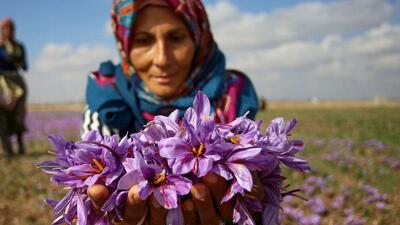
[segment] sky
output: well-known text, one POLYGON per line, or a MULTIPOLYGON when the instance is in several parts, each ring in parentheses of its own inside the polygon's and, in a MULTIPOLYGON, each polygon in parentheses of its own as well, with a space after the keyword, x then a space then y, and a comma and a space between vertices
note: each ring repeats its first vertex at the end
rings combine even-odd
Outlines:
MULTIPOLYGON (((278 0, 274 1, 258 0, 204 0, 215 39, 227 58, 227 67, 241 70, 249 76, 256 88, 258 94, 269 100, 304 100, 313 98, 326 99, 353 99, 400 98, 400 0, 326 0, 322 1, 278 0)), ((119 59, 109 24, 111 0, 0 0, 0 18, 11 17, 15 20, 17 28, 17 39, 24 43, 27 50, 30 70, 23 74, 29 87, 29 103, 83 102, 85 97, 85 88, 88 73, 97 69, 101 62, 110 59, 117 63, 119 59)))

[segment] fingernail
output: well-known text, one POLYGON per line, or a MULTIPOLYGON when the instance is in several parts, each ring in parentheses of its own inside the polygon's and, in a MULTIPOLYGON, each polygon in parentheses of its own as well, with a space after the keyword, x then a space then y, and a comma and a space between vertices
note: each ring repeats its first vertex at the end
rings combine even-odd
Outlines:
POLYGON ((140 203, 142 200, 140 198, 137 186, 134 186, 129 190, 128 197, 133 204, 138 203, 140 203))

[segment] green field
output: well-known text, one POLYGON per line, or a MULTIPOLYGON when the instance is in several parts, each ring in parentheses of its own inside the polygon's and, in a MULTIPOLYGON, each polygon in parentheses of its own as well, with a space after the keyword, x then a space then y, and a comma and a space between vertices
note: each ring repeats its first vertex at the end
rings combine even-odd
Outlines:
MULTIPOLYGON (((306 150, 300 154, 310 162, 312 169, 311 174, 302 174, 283 171, 287 178, 286 183, 291 185, 288 189, 301 188, 303 191, 298 194, 310 200, 306 201, 295 198, 288 198, 283 205, 283 209, 289 209, 294 212, 283 211, 284 224, 298 224, 300 220, 293 215, 297 213, 298 216, 319 218, 319 224, 356 224, 357 220, 361 224, 400 224, 400 175, 400 106, 380 107, 284 107, 280 109, 275 107, 259 114, 258 117, 266 122, 278 116, 289 119, 294 117, 298 119, 298 124, 291 137, 305 140, 306 150)), ((60 120, 67 117, 65 113, 55 112, 38 112, 31 114, 30 130, 36 134, 27 139, 28 154, 9 161, 0 158, 0 178, 0 225, 7 225, 52 224, 51 208, 43 203, 44 198, 60 198, 63 192, 49 182, 49 177, 34 166, 38 162, 52 158, 46 153, 51 147, 45 136, 54 133, 58 133, 60 129, 64 129, 61 134, 68 139, 78 139, 78 125, 70 126, 59 124, 60 120), (52 128, 52 124, 57 124, 56 128, 52 128)), ((79 121, 80 112, 71 112, 66 120, 72 117, 79 121)))

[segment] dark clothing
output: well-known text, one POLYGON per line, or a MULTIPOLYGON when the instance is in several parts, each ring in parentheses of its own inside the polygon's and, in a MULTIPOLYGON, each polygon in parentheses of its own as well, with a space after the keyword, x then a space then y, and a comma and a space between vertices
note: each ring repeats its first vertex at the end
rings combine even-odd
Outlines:
POLYGON ((26 70, 28 69, 25 52, 23 45, 17 42, 11 42, 13 43, 8 42, 7 45, 4 41, 4 43, 0 43, 0 71, 17 71, 20 69, 26 70))
POLYGON ((11 135, 16 134, 18 138, 19 145, 19 151, 22 153, 24 149, 22 141, 22 135, 26 130, 25 124, 26 106, 26 96, 27 90, 24 78, 19 74, 20 69, 27 70, 27 65, 25 57, 25 52, 23 46, 17 42, 0 43, 0 76, 3 76, 6 80, 10 81, 21 88, 23 92, 22 96, 18 98, 14 107, 8 110, 0 107, 0 136, 3 147, 6 152, 6 155, 12 155, 11 145, 9 140, 11 135))
POLYGON ((4 76, 8 80, 12 81, 15 84, 19 86, 23 90, 23 94, 17 101, 14 108, 11 110, 0 109, 0 134, 10 135, 22 133, 26 131, 25 122, 24 123, 26 112, 26 94, 27 90, 24 79, 19 73, 11 71, 1 72, 0 76, 4 76))

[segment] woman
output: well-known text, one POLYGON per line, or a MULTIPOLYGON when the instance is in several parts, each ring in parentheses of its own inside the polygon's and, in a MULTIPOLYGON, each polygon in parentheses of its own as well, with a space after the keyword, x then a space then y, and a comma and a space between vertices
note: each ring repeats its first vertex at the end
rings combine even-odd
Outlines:
POLYGON ((23 139, 23 134, 26 130, 24 121, 26 112, 25 104, 26 96, 26 86, 23 77, 20 75, 19 70, 27 70, 27 63, 24 48, 15 38, 15 27, 14 22, 8 18, 1 21, 0 52, 0 76, 3 76, 7 81, 12 83, 22 89, 21 96, 16 100, 15 104, 11 109, 3 107, 0 107, 0 135, 3 148, 7 159, 13 156, 12 146, 10 140, 11 135, 16 134, 19 146, 18 151, 20 154, 24 154, 25 150, 23 139))
MULTIPOLYGON (((114 1, 112 13, 113 27, 121 57, 121 65, 115 66, 110 62, 103 63, 98 71, 91 74, 88 80, 87 95, 88 108, 85 114, 82 128, 83 134, 94 128, 104 134, 118 134, 122 136, 139 130, 157 114, 168 114, 173 110, 178 108, 182 114, 192 103, 195 95, 199 89, 209 97, 218 122, 230 122, 236 117, 249 112, 248 116, 253 119, 258 109, 258 100, 254 89, 248 78, 238 71, 226 71, 225 66, 225 58, 214 41, 203 5, 200 0, 147 0, 139 1, 130 0, 126 1, 114 1)), ((182 203, 182 207, 186 224, 221 224, 222 221, 231 219, 233 207, 229 202, 221 206, 215 203, 219 202, 229 187, 224 179, 214 174, 207 174, 202 183, 194 184, 191 193, 193 197, 182 203)), ((124 224, 140 224, 146 221, 149 224, 165 224, 166 211, 152 198, 147 202, 142 201, 134 187, 129 191, 124 217, 124 224), (148 205, 149 211, 145 212, 148 205)), ((101 185, 95 185, 87 190, 95 207, 99 209, 109 195, 107 189, 101 185)), ((255 190, 250 194, 262 200, 263 191, 255 190)))

